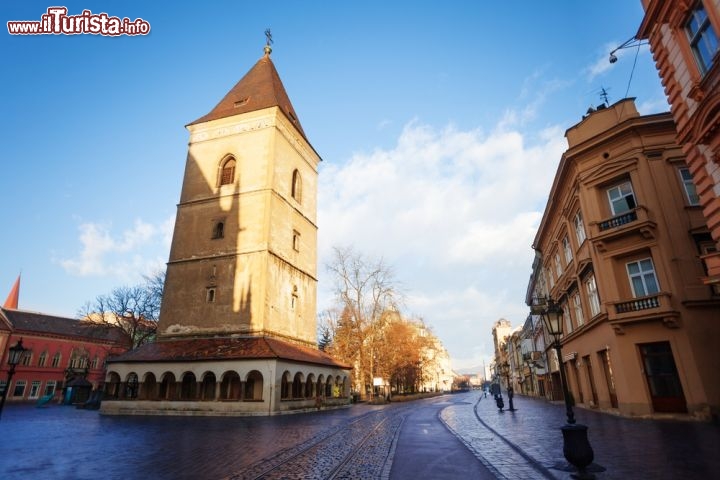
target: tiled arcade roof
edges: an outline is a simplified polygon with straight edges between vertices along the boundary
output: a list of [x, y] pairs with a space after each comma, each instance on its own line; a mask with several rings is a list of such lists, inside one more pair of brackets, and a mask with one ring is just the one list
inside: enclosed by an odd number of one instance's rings
[[166, 340], [144, 345], [137, 349], [109, 359], [107, 363], [124, 362], [166, 362], [226, 360], [245, 359], [279, 359], [324, 365], [342, 368], [351, 368], [336, 360], [326, 353], [317, 349], [297, 345], [274, 338], [268, 337], [224, 337], [220, 338], [182, 339]]

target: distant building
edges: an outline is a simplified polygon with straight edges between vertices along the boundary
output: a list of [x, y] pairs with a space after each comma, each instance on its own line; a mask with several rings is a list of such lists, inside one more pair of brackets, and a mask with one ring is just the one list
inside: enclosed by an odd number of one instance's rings
[[[126, 348], [117, 329], [78, 320], [18, 309], [19, 278], [8, 299], [0, 310], [0, 352], [2, 356], [0, 366], [0, 391], [8, 388], [6, 402], [37, 401], [42, 397], [49, 396], [46, 400], [70, 403], [81, 403], [88, 399], [92, 391], [102, 391], [105, 373], [105, 362], [108, 356], [124, 352]], [[7, 385], [8, 360], [8, 349], [20, 341], [26, 350], [13, 376], [11, 385]]]
[[635, 416], [658, 414], [688, 414], [705, 419], [717, 414], [720, 403], [720, 387], [715, 353], [720, 342], [720, 296], [701, 280], [705, 274], [701, 257], [711, 238], [691, 183], [686, 182], [688, 170], [684, 153], [675, 142], [675, 126], [670, 113], [640, 116], [632, 99], [625, 99], [610, 106], [603, 105], [565, 132], [569, 146], [561, 159], [534, 243], [537, 256], [528, 290], [528, 301], [535, 296], [548, 296], [561, 305], [564, 312], [563, 359], [547, 354], [554, 387], [559, 381], [558, 368], [565, 368], [574, 400], [584, 406]]
[[716, 0], [641, 0], [646, 13], [637, 34], [637, 39], [648, 39], [677, 127], [676, 141], [681, 145], [687, 166], [682, 173], [684, 182], [693, 182], [697, 190], [692, 192], [691, 204], [701, 206], [711, 235], [702, 243], [700, 257], [704, 263], [703, 281], [720, 295], [720, 60], [718, 39], [720, 31], [720, 2]]
[[317, 348], [316, 327], [317, 256], [317, 177], [320, 158], [307, 139], [270, 56], [271, 50], [268, 44], [263, 56], [209, 113], [188, 125], [190, 136], [186, 166], [169, 259], [158, 328], [157, 341], [109, 361], [105, 398], [101, 412], [108, 414], [267, 415], [350, 403], [350, 368]]
[[[507, 319], [501, 318], [493, 324], [492, 332], [494, 349], [494, 359], [493, 363], [490, 367], [491, 375], [496, 376], [499, 372], [500, 365], [504, 364], [507, 360], [506, 343], [512, 331], [512, 325]], [[495, 380], [495, 378], [487, 378], [491, 381]]]

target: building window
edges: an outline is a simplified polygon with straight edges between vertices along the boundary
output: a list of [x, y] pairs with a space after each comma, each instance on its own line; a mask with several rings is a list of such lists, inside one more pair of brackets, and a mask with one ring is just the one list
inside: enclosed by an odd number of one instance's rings
[[635, 209], [637, 204], [636, 203], [631, 183], [628, 181], [607, 190], [607, 192], [613, 216], [617, 216]]
[[221, 169], [220, 181], [220, 185], [226, 185], [234, 183], [234, 178], [236, 163], [235, 159], [231, 157], [224, 162]]
[[296, 285], [294, 285], [291, 297], [291, 310], [295, 310], [297, 304], [298, 296], [297, 292], [298, 290]]
[[562, 273], [562, 265], [560, 261], [560, 258], [559, 253], [556, 252], [554, 256], [554, 262], [555, 272], [558, 279], [561, 277]]
[[718, 41], [717, 36], [711, 24], [702, 2], [698, 1], [685, 27], [690, 43], [691, 48], [694, 54], [699, 70], [703, 75], [711, 69], [713, 62], [713, 58], [718, 49]]
[[206, 289], [206, 302], [209, 303], [214, 303], [215, 301], [216, 294], [216, 290], [214, 287], [210, 287]]
[[302, 196], [302, 182], [301, 177], [299, 171], [295, 169], [292, 175], [292, 180], [291, 195], [296, 201], [301, 202]]
[[92, 369], [97, 369], [98, 367], [99, 362], [99, 358], [96, 356], [95, 356], [92, 361], [91, 366]]
[[69, 368], [76, 369], [83, 369], [87, 367], [87, 357], [83, 356], [79, 353], [77, 354], [73, 354], [70, 361]]
[[572, 318], [567, 303], [564, 303], [561, 307], [563, 311], [563, 316], [565, 319], [566, 325], [564, 334], [568, 334], [572, 332], [574, 329]]
[[651, 295], [659, 292], [658, 284], [653, 265], [652, 259], [649, 258], [629, 263], [626, 266], [632, 289], [635, 298]]
[[578, 241], [579, 247], [585, 241], [586, 237], [585, 229], [582, 216], [580, 212], [577, 212], [573, 219], [575, 229], [576, 237]]
[[43, 352], [42, 352], [38, 359], [38, 365], [39, 367], [43, 367], [46, 365], [47, 357], [47, 352], [45, 351]]
[[29, 366], [31, 362], [32, 357], [32, 353], [29, 349], [22, 354], [21, 361], [21, 365], [25, 366]]
[[555, 280], [551, 270], [548, 268], [547, 272], [547, 276], [549, 280], [551, 290], [553, 288], [555, 284]]
[[4, 392], [7, 387], [7, 381], [5, 380], [0, 380], [0, 395]]
[[575, 293], [572, 298], [572, 304], [573, 306], [575, 319], [578, 327], [582, 326], [584, 323], [584, 319], [581, 302], [581, 298], [579, 293]]
[[585, 283], [586, 290], [590, 307], [591, 316], [594, 316], [600, 313], [600, 301], [596, 283], [594, 275], [590, 275]]
[[56, 387], [56, 381], [54, 380], [50, 380], [46, 382], [45, 390], [44, 391], [44, 395], [53, 395], [55, 391]]
[[58, 352], [53, 356], [52, 363], [52, 367], [55, 368], [59, 367], [61, 359], [61, 355], [60, 352]]
[[213, 229], [212, 239], [220, 239], [224, 237], [224, 222], [220, 221], [215, 224], [215, 225]]
[[19, 380], [15, 382], [15, 384], [12, 396], [15, 397], [23, 397], [24, 395], [26, 385], [26, 381], [24, 380]]
[[294, 230], [293, 233], [293, 238], [292, 242], [293, 248], [295, 251], [299, 252], [300, 244], [300, 233]]
[[31, 389], [29, 394], [29, 398], [31, 399], [35, 399], [39, 397], [39, 393], [41, 382], [39, 381], [32, 381], [31, 384]]
[[680, 168], [679, 171], [680, 176], [689, 205], [699, 205], [700, 202], [697, 193], [696, 187], [694, 183], [690, 172], [688, 168]]
[[573, 259], [571, 247], [568, 236], [565, 236], [562, 241], [563, 245], [564, 256], [566, 261], [566, 264], [569, 265], [572, 261]]

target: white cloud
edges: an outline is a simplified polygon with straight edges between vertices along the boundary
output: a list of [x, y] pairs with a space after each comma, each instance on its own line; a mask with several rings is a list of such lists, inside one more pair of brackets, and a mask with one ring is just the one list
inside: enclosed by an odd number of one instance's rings
[[[490, 331], [494, 321], [504, 316], [516, 324], [523, 321], [527, 311], [523, 301], [533, 257], [531, 246], [560, 157], [567, 146], [560, 127], [544, 129], [531, 137], [504, 124], [488, 135], [479, 129], [462, 131], [451, 125], [438, 129], [413, 121], [406, 125], [393, 148], [355, 155], [343, 164], [324, 164], [319, 178], [319, 263], [322, 272], [333, 246], [352, 245], [358, 252], [383, 258], [392, 266], [407, 295], [406, 306], [410, 314], [423, 317], [449, 350], [454, 362], [468, 366], [492, 353]], [[330, 289], [332, 279], [321, 273], [320, 289]], [[320, 292], [321, 302], [331, 296]], [[319, 310], [329, 306], [320, 303]]]
[[164, 267], [167, 257], [175, 217], [170, 217], [157, 226], [136, 218], [133, 226], [119, 233], [113, 232], [110, 225], [90, 222], [82, 223], [78, 228], [80, 233], [79, 240], [82, 248], [75, 257], [55, 260], [69, 273], [80, 276], [110, 276], [126, 281], [139, 278], [143, 275], [152, 273]]
[[[617, 65], [622, 65], [628, 61], [632, 63], [632, 59], [626, 57], [650, 53], [645, 43], [640, 45], [633, 43], [629, 46], [618, 49], [622, 42], [608, 42], [601, 47], [598, 51], [598, 55], [595, 61], [584, 69], [588, 82], [592, 81], [597, 77], [602, 75], [609, 71]], [[610, 53], [615, 50], [613, 54], [618, 60], [614, 63], [610, 63]]]

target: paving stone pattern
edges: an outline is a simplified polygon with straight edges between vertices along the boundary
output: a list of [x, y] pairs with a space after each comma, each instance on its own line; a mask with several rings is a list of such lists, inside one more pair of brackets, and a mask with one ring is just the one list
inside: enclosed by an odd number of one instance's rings
[[[597, 479], [646, 479], [717, 478], [720, 474], [720, 427], [716, 424], [687, 420], [666, 420], [634, 419], [578, 408], [574, 408], [577, 422], [588, 426], [588, 437], [594, 451], [594, 466], [605, 468], [604, 472], [594, 472]], [[552, 404], [543, 400], [516, 395], [513, 400], [517, 411], [500, 413], [491, 397], [483, 398], [479, 392], [472, 392], [473, 408], [459, 404], [448, 407], [442, 413], [442, 419], [482, 461], [491, 464], [497, 471], [500, 478], [546, 478], [569, 479], [571, 474], [554, 467], [567, 466], [562, 453], [562, 435], [560, 428], [566, 421], [564, 404]], [[535, 476], [527, 468], [535, 469]]]
[[[476, 391], [426, 400], [436, 406], [424, 410], [420, 402], [396, 403], [383, 406], [355, 405], [347, 409], [270, 417], [106, 417], [94, 412], [59, 406], [37, 409], [31, 406], [7, 405], [0, 422], [0, 480], [43, 478], [81, 480], [150, 478], [154, 480], [275, 478], [294, 479], [358, 479], [407, 480], [408, 474], [393, 467], [395, 453], [402, 451], [405, 466], [410, 462], [420, 470], [434, 463], [400, 441], [402, 431], [422, 436], [423, 428], [403, 428], [411, 418], [424, 422], [442, 422], [497, 479], [569, 479], [571, 474], [556, 467], [565, 465], [560, 428], [565, 422], [565, 406], [516, 395], [514, 401], [517, 411], [499, 413], [493, 400]], [[606, 470], [596, 473], [597, 480], [632, 479], [718, 478], [720, 474], [720, 427], [716, 424], [688, 421], [630, 419], [578, 408], [574, 409], [578, 422], [588, 426], [589, 439], [595, 453], [595, 463]], [[440, 414], [417, 416], [420, 411]]]

